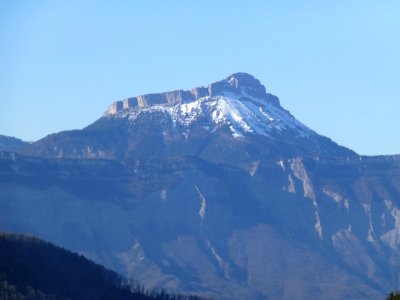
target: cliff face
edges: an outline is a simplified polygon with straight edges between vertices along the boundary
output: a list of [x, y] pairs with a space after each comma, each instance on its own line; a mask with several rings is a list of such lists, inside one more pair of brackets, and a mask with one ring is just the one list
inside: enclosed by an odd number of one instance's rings
[[206, 87], [198, 87], [191, 90], [178, 90], [169, 92], [154, 94], [150, 94], [124, 99], [126, 100], [113, 102], [104, 114], [107, 116], [111, 116], [123, 111], [140, 110], [155, 105], [173, 106], [174, 105], [192, 102], [204, 97], [214, 97], [225, 93], [242, 94], [243, 92], [252, 97], [263, 99], [266, 99], [275, 106], [280, 107], [278, 98], [267, 94], [264, 86], [259, 81], [249, 74], [243, 73], [237, 73], [229, 76], [225, 79], [211, 84]]
[[379, 299], [389, 291], [399, 289], [400, 211], [400, 161], [399, 156], [363, 157], [304, 126], [279, 105], [278, 99], [265, 92], [265, 88], [250, 75], [235, 74], [224, 80], [193, 92], [182, 91], [141, 97], [104, 116], [83, 130], [54, 134], [15, 153], [3, 153], [0, 158], [0, 229], [30, 233], [78, 252], [126, 275], [131, 275], [149, 286], [168, 287], [187, 292], [197, 292], [218, 299]]

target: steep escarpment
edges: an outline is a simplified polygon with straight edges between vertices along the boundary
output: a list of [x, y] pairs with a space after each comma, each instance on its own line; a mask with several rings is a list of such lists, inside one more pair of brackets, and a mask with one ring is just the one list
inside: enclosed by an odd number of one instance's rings
[[191, 90], [179, 90], [163, 93], [143, 95], [126, 99], [121, 101], [117, 101], [110, 105], [105, 114], [109, 116], [115, 115], [122, 112], [140, 110], [151, 106], [158, 105], [171, 106], [193, 102], [201, 98], [220, 96], [229, 93], [240, 95], [247, 95], [255, 98], [264, 99], [275, 106], [280, 107], [278, 98], [270, 94], [267, 94], [265, 87], [254, 77], [246, 73], [236, 73], [229, 76], [225, 79], [211, 84], [205, 87], [198, 87]]

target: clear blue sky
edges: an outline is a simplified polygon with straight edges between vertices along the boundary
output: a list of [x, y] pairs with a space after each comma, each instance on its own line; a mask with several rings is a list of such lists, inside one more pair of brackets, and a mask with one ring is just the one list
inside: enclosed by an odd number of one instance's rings
[[111, 102], [135, 95], [204, 85], [223, 78], [232, 73], [242, 71], [250, 73], [262, 81], [269, 92], [279, 96], [282, 105], [306, 125], [361, 154], [400, 154], [400, 1], [369, 0], [303, 1], [151, 1], [35, 1], [1, 0], [0, 8], [0, 134], [15, 136], [27, 140], [36, 140], [48, 134], [62, 130], [82, 128], [100, 117]]

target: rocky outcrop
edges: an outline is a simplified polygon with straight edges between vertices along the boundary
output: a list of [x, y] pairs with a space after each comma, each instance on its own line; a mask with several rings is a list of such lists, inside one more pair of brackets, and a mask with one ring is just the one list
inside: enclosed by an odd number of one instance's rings
[[112, 103], [104, 115], [111, 116], [123, 111], [138, 110], [154, 105], [158, 105], [173, 106], [177, 104], [188, 103], [207, 96], [212, 97], [229, 93], [238, 94], [244, 94], [256, 98], [263, 99], [280, 108], [278, 97], [266, 93], [265, 87], [256, 79], [253, 76], [246, 73], [236, 73], [229, 76], [225, 79], [211, 84], [206, 87], [198, 87], [191, 90], [178, 90], [169, 92], [143, 95], [130, 98]]

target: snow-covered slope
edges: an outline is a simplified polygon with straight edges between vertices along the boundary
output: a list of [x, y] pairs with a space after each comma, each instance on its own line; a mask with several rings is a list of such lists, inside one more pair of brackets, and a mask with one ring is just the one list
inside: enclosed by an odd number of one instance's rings
[[160, 112], [168, 114], [174, 124], [186, 126], [188, 127], [199, 120], [206, 121], [210, 126], [206, 127], [212, 131], [224, 125], [228, 126], [232, 133], [232, 137], [241, 137], [246, 134], [253, 134], [267, 136], [272, 132], [281, 131], [287, 129], [295, 130], [299, 136], [306, 137], [311, 137], [316, 133], [295, 119], [289, 112], [262, 99], [230, 93], [224, 93], [223, 95], [211, 96], [206, 96], [187, 103], [180, 103], [171, 105], [161, 104], [157, 104], [137, 110], [137, 109], [130, 108], [114, 112], [107, 111], [105, 116], [112, 117], [128, 118], [133, 122], [139, 114], [143, 114], [156, 112]]
[[[248, 157], [255, 155], [260, 158], [265, 155], [286, 156], [354, 156], [354, 152], [338, 145], [329, 139], [316, 133], [300, 122], [281, 106], [278, 97], [266, 92], [265, 87], [251, 75], [244, 73], [237, 73], [209, 85], [188, 90], [182, 90], [138, 96], [112, 103], [102, 117], [83, 130], [59, 133], [49, 136], [26, 149], [23, 154], [50, 157], [128, 159], [133, 159], [163, 155], [171, 156], [182, 155], [200, 155], [216, 161], [219, 154], [228, 150], [230, 157]], [[220, 156], [223, 161], [227, 155]]]
[[[196, 88], [191, 91], [176, 91], [165, 93], [140, 96], [113, 103], [106, 112], [105, 116], [111, 118], [128, 118], [133, 121], [141, 114], [160, 112], [168, 114], [174, 124], [188, 126], [200, 120], [212, 131], [227, 124], [234, 137], [241, 137], [246, 134], [254, 134], [267, 136], [272, 132], [281, 131], [287, 129], [295, 130], [298, 136], [305, 137], [310, 137], [314, 135], [313, 131], [298, 121], [286, 110], [281, 107], [277, 97], [266, 93], [265, 88], [257, 79], [247, 73], [236, 73], [221, 81], [212, 84], [207, 87]], [[205, 91], [201, 94], [195, 92], [200, 90]]]

